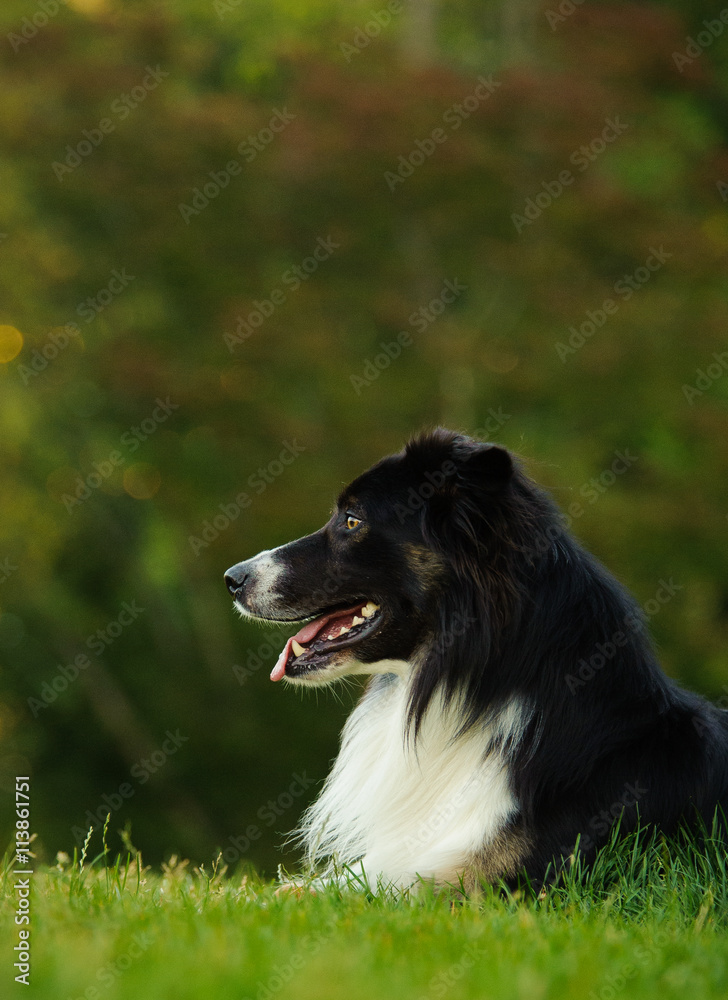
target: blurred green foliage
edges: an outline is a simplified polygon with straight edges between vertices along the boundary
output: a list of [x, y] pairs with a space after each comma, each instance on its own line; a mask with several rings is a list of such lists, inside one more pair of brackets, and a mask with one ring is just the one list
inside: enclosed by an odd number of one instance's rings
[[[296, 774], [323, 779], [354, 690], [313, 700], [267, 683], [284, 636], [239, 621], [223, 588], [222, 573], [231, 563], [319, 527], [341, 485], [424, 424], [444, 423], [506, 443], [524, 456], [533, 475], [574, 511], [573, 530], [646, 603], [666, 580], [681, 588], [650, 620], [667, 671], [715, 698], [728, 692], [728, 273], [728, 48], [717, 4], [548, 4], [422, 0], [418, 5], [307, 0], [236, 1], [6, 0], [0, 12], [0, 289], [0, 491], [0, 792], [9, 804], [15, 774], [31, 772], [39, 853], [68, 850], [90, 812], [112, 810], [112, 830], [130, 823], [150, 861], [173, 850], [207, 860], [218, 845], [269, 870], [283, 857], [277, 847], [315, 788], [289, 790]], [[429, 311], [447, 279], [467, 287], [442, 313]], [[636, 457], [613, 484], [605, 471], [624, 450]], [[413, 340], [390, 364], [384, 349], [404, 330]], [[289, 466], [277, 459], [288, 445], [302, 452]], [[491, 82], [487, 97], [475, 97], [480, 78]], [[243, 491], [251, 500], [239, 514], [232, 509]], [[168, 732], [187, 738], [171, 754]]]

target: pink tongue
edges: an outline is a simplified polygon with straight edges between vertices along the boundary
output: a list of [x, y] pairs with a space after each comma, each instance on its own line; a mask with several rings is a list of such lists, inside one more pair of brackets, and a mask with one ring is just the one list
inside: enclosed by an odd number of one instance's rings
[[288, 639], [288, 640], [284, 648], [279, 657], [277, 662], [270, 675], [270, 681], [279, 681], [284, 677], [286, 666], [290, 653], [293, 637]]
[[349, 610], [345, 609], [329, 614], [322, 615], [303, 626], [293, 637], [289, 638], [277, 662], [270, 675], [270, 680], [275, 682], [281, 680], [285, 675], [287, 663], [290, 656], [293, 639], [303, 645], [309, 642], [319, 634], [327, 623], [334, 619], [342, 618], [359, 610], [363, 606], [359, 604]]
[[[305, 644], [312, 640], [321, 630], [324, 625], [337, 615], [324, 615], [304, 625], [294, 637], [300, 644]], [[342, 612], [339, 612], [338, 616], [341, 616]]]

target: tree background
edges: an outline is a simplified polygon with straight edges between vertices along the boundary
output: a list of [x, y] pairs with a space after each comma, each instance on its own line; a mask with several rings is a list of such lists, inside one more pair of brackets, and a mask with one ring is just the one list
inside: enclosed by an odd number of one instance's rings
[[[318, 528], [342, 484], [425, 425], [443, 423], [513, 447], [566, 510], [576, 502], [573, 530], [646, 604], [664, 668], [679, 680], [728, 705], [728, 298], [728, 29], [718, 4], [421, 0], [393, 5], [325, 0], [176, 0], [175, 4], [132, 0], [5, 0], [0, 11], [0, 423], [0, 782], [9, 839], [14, 776], [30, 772], [36, 847], [45, 861], [73, 847], [92, 812], [112, 811], [111, 834], [131, 822], [132, 840], [152, 862], [176, 852], [207, 863], [219, 848], [270, 873], [289, 856], [279, 846], [327, 770], [356, 687], [314, 698], [270, 684], [267, 677], [288, 632], [258, 629], [235, 616], [221, 578], [229, 564]], [[439, 296], [446, 279], [467, 289], [425, 326], [412, 315]], [[636, 456], [623, 475], [609, 475], [616, 451]], [[337, 245], [315, 268], [307, 262], [319, 240]], [[168, 730], [187, 739], [167, 759], [160, 750]], [[613, 290], [625, 276], [643, 275], [628, 300]], [[412, 340], [390, 364], [385, 351], [404, 330]], [[611, 142], [599, 141], [608, 120], [627, 126]], [[472, 104], [479, 78], [490, 81], [491, 95]], [[669, 603], [656, 601], [662, 580], [675, 585]], [[643, 270], [654, 249], [665, 253], [659, 270]], [[555, 181], [565, 169], [574, 178], [557, 197]], [[287, 466], [278, 456], [290, 444], [301, 453]], [[119, 626], [124, 603], [141, 611]], [[232, 517], [240, 492], [251, 502]], [[303, 267], [300, 288], [285, 275]]]

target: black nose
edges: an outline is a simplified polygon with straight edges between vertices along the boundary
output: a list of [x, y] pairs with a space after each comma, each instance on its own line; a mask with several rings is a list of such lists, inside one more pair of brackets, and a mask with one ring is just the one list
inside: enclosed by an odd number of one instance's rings
[[239, 563], [227, 570], [224, 576], [225, 583], [228, 589], [233, 596], [244, 587], [249, 575], [245, 563]]

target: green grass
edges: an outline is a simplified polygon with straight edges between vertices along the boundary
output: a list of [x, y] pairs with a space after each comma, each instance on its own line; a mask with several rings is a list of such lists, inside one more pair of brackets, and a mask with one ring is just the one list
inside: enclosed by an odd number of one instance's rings
[[[536, 895], [526, 890], [511, 894], [488, 887], [477, 898], [463, 899], [423, 887], [417, 898], [332, 889], [299, 897], [276, 894], [276, 886], [249, 874], [171, 860], [159, 873], [144, 868], [138, 855], [111, 863], [107, 849], [93, 862], [61, 855], [58, 865], [37, 870], [33, 880], [30, 996], [59, 1000], [173, 1000], [288, 1000], [358, 1000], [439, 998], [593, 1000], [624, 998], [725, 998], [728, 993], [728, 878], [725, 847], [712, 838], [701, 847], [687, 839], [669, 843], [654, 837], [628, 838], [604, 850], [590, 873], [574, 867], [557, 886]], [[3, 866], [0, 918], [0, 996], [22, 995], [24, 987], [13, 982], [12, 948], [17, 941], [11, 855]]]

